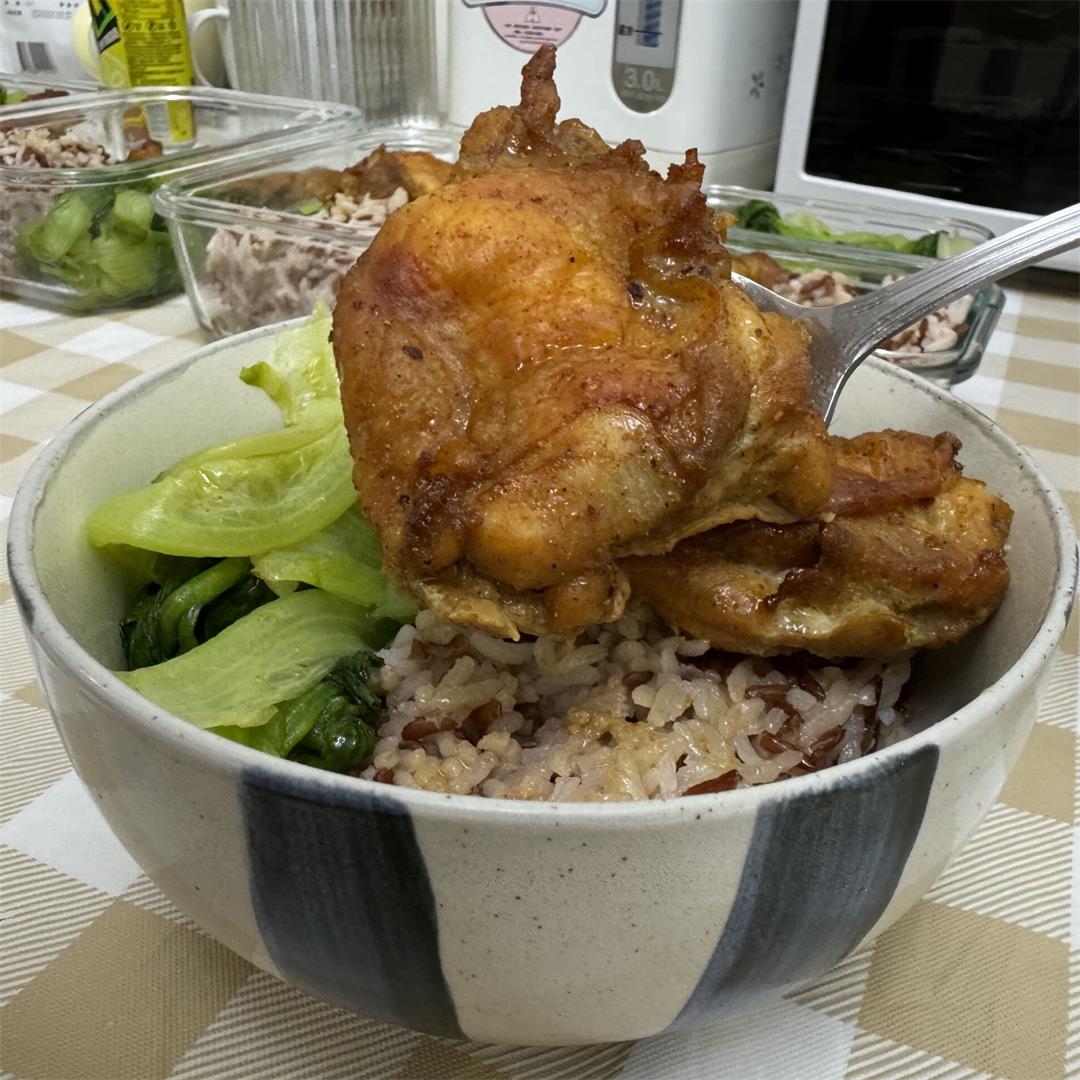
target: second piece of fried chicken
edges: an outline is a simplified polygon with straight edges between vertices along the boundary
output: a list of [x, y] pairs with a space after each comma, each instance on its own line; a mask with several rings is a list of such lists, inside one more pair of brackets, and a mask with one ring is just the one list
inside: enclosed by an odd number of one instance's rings
[[822, 420], [809, 403], [806, 339], [800, 326], [758, 311], [729, 277], [729, 262], [700, 189], [702, 171], [692, 153], [663, 180], [645, 164], [640, 143], [611, 149], [580, 121], [555, 122], [554, 51], [544, 47], [524, 67], [521, 106], [483, 113], [466, 135], [451, 182], [395, 212], [343, 282], [334, 316], [334, 340], [360, 503], [382, 541], [386, 567], [397, 586], [446, 617], [510, 638], [525, 632], [570, 631], [619, 616], [629, 591], [617, 557], [667, 551], [678, 541], [721, 523], [750, 518], [790, 523], [819, 509], [831, 490], [831, 458]]
[[951, 645], [987, 619], [1000, 604], [1009, 579], [1003, 553], [1013, 512], [980, 482], [963, 477], [954, 459], [960, 443], [947, 433], [933, 439], [908, 432], [886, 431], [832, 441], [837, 461], [833, 493], [819, 520], [779, 526], [756, 521], [728, 525], [684, 542], [666, 556], [624, 561], [635, 596], [648, 600], [671, 625], [733, 652], [767, 655], [806, 650], [825, 657], [887, 656], [907, 649]]

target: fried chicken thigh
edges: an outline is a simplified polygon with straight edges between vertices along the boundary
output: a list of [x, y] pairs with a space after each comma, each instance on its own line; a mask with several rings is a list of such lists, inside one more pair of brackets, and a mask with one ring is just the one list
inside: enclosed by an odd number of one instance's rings
[[907, 432], [885, 431], [832, 441], [836, 461], [834, 489], [819, 519], [785, 526], [753, 521], [727, 525], [680, 544], [667, 556], [626, 560], [623, 565], [636, 596], [647, 599], [670, 624], [730, 651], [766, 655], [805, 650], [827, 657], [887, 656], [909, 648], [949, 646], [987, 619], [999, 605], [1009, 580], [1003, 552], [1013, 512], [980, 482], [963, 477], [954, 459], [960, 443], [947, 434], [932, 439]]
[[521, 632], [568, 632], [621, 614], [629, 588], [619, 557], [666, 553], [679, 541], [724, 523], [750, 518], [786, 524], [816, 513], [832, 491], [832, 455], [822, 419], [811, 406], [805, 334], [798, 325], [759, 311], [729, 278], [730, 262], [700, 188], [702, 170], [692, 152], [663, 179], [646, 166], [641, 145], [630, 141], [612, 150], [580, 120], [555, 121], [554, 51], [545, 46], [524, 67], [521, 106], [482, 113], [466, 134], [450, 181], [395, 212], [343, 281], [334, 315], [334, 342], [360, 503], [381, 539], [387, 569], [397, 586], [446, 617], [513, 639]]

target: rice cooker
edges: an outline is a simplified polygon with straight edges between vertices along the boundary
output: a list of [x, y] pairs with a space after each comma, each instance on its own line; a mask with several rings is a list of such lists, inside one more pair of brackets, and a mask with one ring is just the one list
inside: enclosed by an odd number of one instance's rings
[[517, 101], [521, 66], [540, 45], [549, 42], [559, 49], [556, 79], [562, 103], [561, 117], [578, 116], [612, 142], [634, 137], [644, 143], [655, 168], [682, 159], [685, 149], [695, 146], [706, 169], [706, 182], [769, 188], [774, 175], [796, 17], [797, 0], [561, 0], [557, 2], [511, 3], [500, 0], [450, 0], [441, 12], [441, 32], [446, 35], [447, 77], [444, 86], [445, 115], [451, 124], [466, 127], [481, 110]]

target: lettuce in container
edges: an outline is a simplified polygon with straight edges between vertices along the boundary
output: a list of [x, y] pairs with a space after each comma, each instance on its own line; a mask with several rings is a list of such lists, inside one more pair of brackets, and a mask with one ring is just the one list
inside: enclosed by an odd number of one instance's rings
[[128, 669], [118, 677], [151, 701], [196, 725], [265, 752], [333, 771], [355, 771], [367, 763], [375, 744], [374, 719], [382, 705], [370, 675], [379, 662], [375, 654], [416, 611], [412, 603], [394, 592], [384, 574], [377, 537], [357, 509], [326, 308], [320, 309], [301, 326], [276, 337], [272, 359], [245, 368], [240, 378], [269, 395], [282, 414], [282, 428], [206, 448], [172, 465], [145, 488], [115, 496], [94, 511], [87, 522], [88, 539], [131, 567], [144, 583], [121, 623], [120, 634]]
[[736, 227], [743, 229], [808, 240], [944, 259], [956, 255], [972, 246], [973, 241], [942, 231], [928, 233], [916, 238], [909, 238], [901, 234], [882, 234], [864, 231], [839, 233], [832, 230], [818, 217], [805, 211], [797, 212], [782, 216], [775, 205], [765, 200], [751, 199], [734, 210]]
[[165, 222], [154, 213], [148, 184], [114, 188], [95, 188], [87, 186], [61, 195], [45, 215], [31, 222], [20, 233], [16, 244], [20, 261], [35, 275], [60, 281], [79, 292], [79, 305], [91, 308], [115, 305], [179, 290], [181, 281]]

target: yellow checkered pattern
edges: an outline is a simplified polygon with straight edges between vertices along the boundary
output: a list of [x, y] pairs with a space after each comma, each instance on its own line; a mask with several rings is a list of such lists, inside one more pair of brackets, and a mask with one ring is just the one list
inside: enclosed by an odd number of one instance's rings
[[[44, 705], [18, 622], [5, 569], [0, 579], [0, 1080], [70, 1080], [391, 1077], [418, 1080], [539, 1080], [543, 1078], [848, 1078], [852, 1080], [958, 1080], [985, 1076], [1037, 1080], [1080, 1075], [1080, 842], [1076, 806], [1080, 774], [1077, 731], [1077, 624], [1072, 624], [1028, 748], [988, 818], [928, 897], [872, 947], [854, 955], [817, 983], [769, 1007], [705, 1027], [630, 1044], [540, 1050], [454, 1043], [380, 1025], [322, 1005], [255, 969], [201, 933], [169, 904], [119, 846], [73, 773]], [[41, 446], [84, 407], [137, 374], [177, 360], [202, 342], [186, 302], [181, 298], [148, 309], [69, 319], [13, 303], [0, 303], [0, 515], [5, 521], [19, 481]], [[957, 390], [1031, 448], [1080, 520], [1080, 324], [1075, 277], [1031, 270], [1007, 284], [1007, 306], [980, 372]]]

